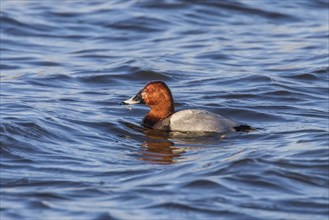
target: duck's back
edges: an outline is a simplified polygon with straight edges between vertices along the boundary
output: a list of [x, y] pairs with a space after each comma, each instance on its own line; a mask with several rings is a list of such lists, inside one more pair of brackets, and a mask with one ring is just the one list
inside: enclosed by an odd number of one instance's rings
[[160, 124], [156, 125], [156, 129], [161, 127], [166, 126], [168, 130], [174, 131], [191, 132], [216, 132], [221, 133], [234, 131], [234, 127], [239, 125], [237, 123], [229, 119], [213, 113], [204, 110], [192, 109], [187, 110], [183, 110], [175, 113], [168, 118], [160, 122]]

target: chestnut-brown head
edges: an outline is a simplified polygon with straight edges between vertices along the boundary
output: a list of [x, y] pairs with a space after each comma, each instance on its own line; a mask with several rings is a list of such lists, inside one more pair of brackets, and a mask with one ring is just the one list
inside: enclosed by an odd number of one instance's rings
[[174, 103], [172, 95], [170, 90], [166, 84], [164, 82], [160, 81], [155, 81], [147, 84], [145, 86], [142, 91], [141, 96], [144, 101], [144, 103], [152, 108], [157, 109], [174, 111]]
[[139, 104], [139, 103], [147, 105], [151, 108], [150, 112], [144, 117], [143, 123], [148, 126], [153, 126], [153, 124], [168, 117], [174, 113], [174, 101], [170, 90], [164, 82], [160, 81], [154, 81], [146, 84], [143, 89], [138, 92], [135, 96], [130, 99], [123, 102], [120, 104]]

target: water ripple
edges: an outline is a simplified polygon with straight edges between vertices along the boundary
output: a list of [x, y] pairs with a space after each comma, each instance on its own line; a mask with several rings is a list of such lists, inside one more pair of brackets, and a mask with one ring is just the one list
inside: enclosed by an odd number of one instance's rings
[[[273, 1], [265, 4], [260, 1], [188, 1], [184, 0], [162, 1], [62, 1], [2, 1], [0, 15], [1, 51], [1, 103], [0, 108], [1, 196], [0, 219], [9, 219], [155, 219], [326, 219], [329, 213], [328, 142], [328, 49], [327, 0], [306, 1], [302, 4], [297, 1]], [[249, 124], [257, 128], [255, 132], [241, 133], [196, 135], [188, 133], [155, 131], [143, 127], [140, 122], [149, 109], [143, 105], [119, 106], [120, 102], [136, 94], [147, 82], [153, 80], [164, 80], [171, 88], [177, 109], [200, 108]]]

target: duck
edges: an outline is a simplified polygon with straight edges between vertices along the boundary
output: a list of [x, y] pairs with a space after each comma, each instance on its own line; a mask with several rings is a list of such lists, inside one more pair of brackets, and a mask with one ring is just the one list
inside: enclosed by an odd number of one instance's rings
[[171, 91], [164, 81], [151, 81], [144, 86], [136, 95], [131, 98], [120, 103], [122, 105], [143, 104], [149, 107], [151, 109], [142, 120], [142, 124], [144, 127], [156, 130], [176, 132], [213, 132], [217, 133], [238, 132], [247, 132], [255, 130], [254, 128], [248, 125], [240, 123], [220, 115], [201, 109], [187, 109], [175, 112], [174, 101]]

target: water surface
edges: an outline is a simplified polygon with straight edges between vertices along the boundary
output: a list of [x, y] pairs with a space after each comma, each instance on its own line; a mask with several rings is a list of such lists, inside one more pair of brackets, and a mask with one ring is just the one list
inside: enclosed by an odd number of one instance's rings
[[[164, 1], [49, 1], [23, 1], [1, 0], [1, 130], [1, 203], [0, 219], [241, 219], [328, 219], [329, 208], [328, 91], [328, 35], [328, 0], [292, 1], [186, 1], [182, 0]], [[164, 80], [172, 89], [177, 109], [200, 108], [258, 127], [256, 132], [220, 135], [196, 136], [151, 131], [142, 127], [139, 123], [148, 110], [146, 106], [120, 107], [120, 102], [136, 94], [147, 82], [154, 80]]]

